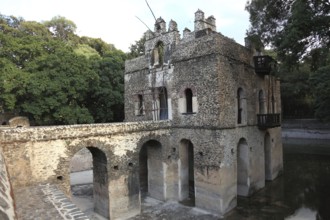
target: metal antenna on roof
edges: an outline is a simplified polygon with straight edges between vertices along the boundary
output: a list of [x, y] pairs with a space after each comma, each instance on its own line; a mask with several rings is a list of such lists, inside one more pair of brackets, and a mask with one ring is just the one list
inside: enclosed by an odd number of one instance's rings
[[135, 17], [141, 21], [148, 29], [152, 32], [150, 28], [148, 27], [146, 23], [142, 21], [139, 17], [135, 16]]
[[145, 1], [153, 16], [155, 20], [156, 22], [157, 20], [152, 10], [147, 1], [148, 0], [145, 0]]

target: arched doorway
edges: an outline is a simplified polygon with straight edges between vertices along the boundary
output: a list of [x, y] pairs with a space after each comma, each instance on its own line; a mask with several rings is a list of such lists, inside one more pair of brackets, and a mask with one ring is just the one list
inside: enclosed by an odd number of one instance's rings
[[88, 147], [82, 149], [75, 154], [72, 158], [70, 162], [70, 169], [71, 173], [70, 182], [73, 202], [87, 215], [92, 215], [94, 212], [106, 218], [109, 218], [109, 200], [108, 183], [107, 160], [105, 153], [101, 150], [95, 147]]
[[181, 201], [185, 204], [192, 206], [195, 206], [195, 189], [194, 168], [194, 147], [191, 141], [189, 140], [183, 139], [180, 143], [180, 147], [179, 151], [180, 155], [179, 170], [179, 187], [180, 185], [179, 193], [179, 197]]
[[140, 189], [142, 197], [149, 196], [160, 200], [164, 200], [165, 196], [164, 195], [164, 176], [162, 156], [162, 150], [161, 143], [155, 140], [150, 140], [145, 143], [142, 147], [140, 151], [139, 160], [140, 168], [139, 172], [140, 180]]
[[249, 152], [248, 145], [245, 139], [243, 137], [239, 142], [237, 148], [237, 194], [241, 196], [247, 196], [249, 192]]
[[271, 139], [269, 134], [268, 131], [265, 135], [264, 140], [264, 151], [265, 169], [265, 180], [272, 180], [271, 163]]

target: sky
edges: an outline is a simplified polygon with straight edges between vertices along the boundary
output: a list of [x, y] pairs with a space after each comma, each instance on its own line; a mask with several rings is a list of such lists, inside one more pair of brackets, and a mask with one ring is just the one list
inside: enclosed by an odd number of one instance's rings
[[[29, 21], [36, 21], [40, 22], [50, 20], [56, 16], [62, 16], [72, 21], [76, 24], [77, 28], [76, 34], [80, 36], [86, 36], [94, 38], [99, 38], [108, 43], [114, 44], [116, 48], [125, 52], [129, 52], [129, 46], [142, 37], [147, 28], [139, 19], [141, 19], [152, 31], [154, 26], [155, 20], [146, 3], [145, 0], [84, 0], [0, 0], [0, 14], [21, 17]], [[162, 17], [168, 25], [171, 19], [177, 22], [179, 30], [182, 37], [182, 29], [187, 28], [193, 31], [194, 27], [194, 13], [199, 9], [205, 13], [205, 18], [213, 15], [216, 19], [217, 31], [243, 45], [245, 34], [249, 26], [249, 15], [245, 8], [246, 0], [147, 0], [156, 18]]]

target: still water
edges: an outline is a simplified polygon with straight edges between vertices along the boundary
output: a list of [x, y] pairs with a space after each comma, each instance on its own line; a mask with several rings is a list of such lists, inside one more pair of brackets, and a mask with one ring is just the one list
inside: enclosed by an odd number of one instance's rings
[[271, 182], [266, 182], [266, 187], [250, 198], [239, 198], [237, 208], [224, 219], [229, 220], [239, 219], [258, 220], [322, 220], [330, 220], [330, 140], [316, 140], [294, 139], [283, 139], [283, 150], [284, 170], [283, 175]]

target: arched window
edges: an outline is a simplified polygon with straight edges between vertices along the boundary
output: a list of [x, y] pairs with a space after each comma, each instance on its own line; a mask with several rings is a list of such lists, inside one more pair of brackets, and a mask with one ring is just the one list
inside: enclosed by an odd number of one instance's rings
[[164, 62], [164, 46], [163, 42], [159, 41], [156, 45], [153, 51], [153, 65], [160, 66], [162, 66]]
[[160, 120], [164, 120], [168, 119], [168, 104], [167, 95], [167, 91], [166, 87], [160, 87], [159, 90], [159, 108], [160, 106], [159, 112], [159, 116]]
[[193, 115], [198, 113], [198, 103], [196, 89], [192, 86], [193, 87], [183, 86], [181, 90], [180, 91], [180, 96], [178, 102], [179, 112], [184, 115]]
[[259, 103], [259, 114], [265, 114], [265, 98], [263, 90], [260, 90], [258, 95]]
[[243, 91], [240, 87], [237, 92], [237, 124], [241, 124], [242, 123], [243, 113], [243, 105], [242, 101], [243, 95]]
[[241, 88], [240, 87], [237, 91], [237, 124], [241, 125], [245, 125], [247, 122], [247, 106], [245, 93], [243, 89]]
[[135, 104], [134, 102], [135, 108], [135, 114], [136, 116], [140, 116], [144, 115], [144, 104], [143, 95], [141, 94], [137, 94], [135, 97]]
[[143, 115], [144, 110], [143, 107], [143, 96], [139, 94], [138, 97], [138, 109], [139, 115]]
[[192, 90], [188, 88], [188, 89], [185, 90], [186, 107], [186, 113], [193, 113], [193, 95]]

